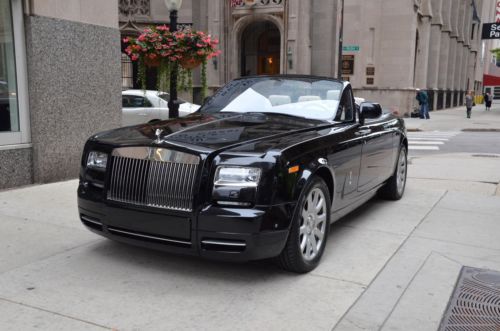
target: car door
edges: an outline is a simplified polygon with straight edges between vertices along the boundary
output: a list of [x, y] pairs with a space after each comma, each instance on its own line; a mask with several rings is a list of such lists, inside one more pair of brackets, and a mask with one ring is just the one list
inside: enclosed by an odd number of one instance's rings
[[335, 192], [335, 200], [332, 212], [337, 211], [351, 204], [359, 195], [357, 189], [360, 170], [362, 147], [365, 138], [359, 135], [359, 124], [356, 120], [355, 115], [355, 106], [351, 88], [349, 85], [343, 92], [336, 115], [334, 120], [343, 124], [332, 133], [328, 153], [328, 163], [333, 166], [336, 179]]
[[156, 111], [152, 104], [145, 96], [129, 95], [122, 95], [122, 123], [124, 126], [131, 125], [146, 123], [158, 117], [157, 110]]
[[359, 127], [359, 135], [364, 137], [364, 141], [362, 151], [360, 176], [358, 184], [358, 191], [362, 193], [374, 188], [391, 176], [395, 162], [394, 155], [394, 142], [395, 138], [394, 131], [386, 128], [387, 122], [382, 119], [377, 119], [373, 120], [367, 120], [365, 124]]

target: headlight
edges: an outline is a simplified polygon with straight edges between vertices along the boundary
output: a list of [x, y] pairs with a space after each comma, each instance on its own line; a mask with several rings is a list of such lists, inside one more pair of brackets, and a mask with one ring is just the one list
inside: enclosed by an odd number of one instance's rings
[[87, 167], [91, 169], [100, 170], [104, 171], [106, 169], [108, 156], [106, 153], [94, 151], [92, 151], [88, 154], [87, 161]]
[[261, 168], [236, 167], [221, 166], [217, 168], [215, 176], [214, 183], [217, 186], [229, 186], [252, 187], [257, 187], [260, 179], [261, 173]]

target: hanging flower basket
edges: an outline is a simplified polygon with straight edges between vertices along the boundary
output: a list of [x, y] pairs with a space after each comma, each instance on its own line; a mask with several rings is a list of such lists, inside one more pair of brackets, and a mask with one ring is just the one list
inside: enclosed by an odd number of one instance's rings
[[152, 59], [148, 57], [147, 57], [145, 58], [144, 59], [144, 63], [146, 67], [151, 68], [156, 68], [160, 66], [161, 61], [159, 57], [154, 57], [156, 58]]
[[180, 74], [178, 75], [180, 82], [180, 86], [188, 90], [192, 90], [192, 69], [202, 65], [200, 78], [202, 87], [201, 95], [203, 99], [207, 92], [207, 81], [206, 68], [207, 60], [221, 53], [217, 48], [218, 40], [203, 32], [189, 29], [171, 32], [167, 26], [163, 26], [151, 27], [145, 28], [138, 38], [125, 38], [123, 41], [129, 45], [125, 50], [133, 62], [138, 60], [139, 64], [138, 76], [142, 88], [145, 89], [146, 85], [146, 68], [156, 67], [158, 75], [158, 90], [167, 90], [172, 71], [177, 68], [176, 64], [180, 64]]
[[179, 63], [184, 69], [191, 70], [201, 65], [203, 61], [201, 59], [193, 58], [183, 58], [179, 60]]

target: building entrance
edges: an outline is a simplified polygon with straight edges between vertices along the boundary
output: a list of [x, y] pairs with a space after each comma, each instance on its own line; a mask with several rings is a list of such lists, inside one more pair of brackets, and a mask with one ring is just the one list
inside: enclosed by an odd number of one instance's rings
[[241, 66], [241, 76], [256, 75], [271, 75], [280, 73], [280, 62], [281, 38], [279, 29], [274, 23], [266, 21], [264, 22], [255, 22], [246, 27], [242, 35], [242, 40], [241, 45], [242, 49]]

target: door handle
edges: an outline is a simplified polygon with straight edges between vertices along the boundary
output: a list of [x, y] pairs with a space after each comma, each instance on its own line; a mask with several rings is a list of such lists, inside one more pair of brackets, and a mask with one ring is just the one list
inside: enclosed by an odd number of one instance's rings
[[357, 135], [358, 136], [366, 135], [372, 132], [372, 130], [370, 129], [362, 129], [364, 130], [360, 130], [354, 133]]

